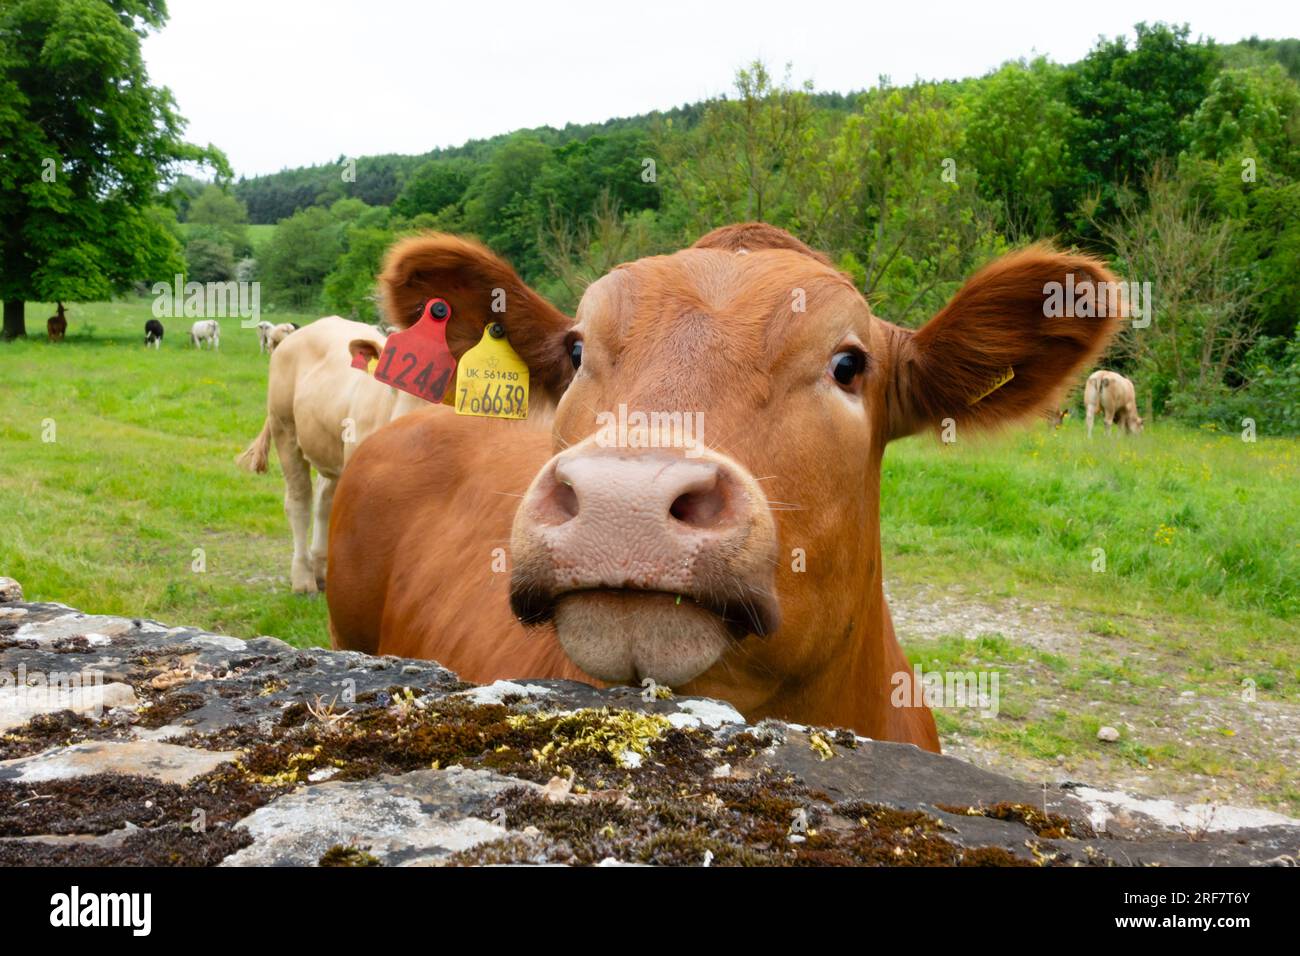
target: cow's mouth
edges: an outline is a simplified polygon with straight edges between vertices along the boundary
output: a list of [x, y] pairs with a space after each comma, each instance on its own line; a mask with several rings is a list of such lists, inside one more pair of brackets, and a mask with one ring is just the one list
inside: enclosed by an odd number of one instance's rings
[[527, 624], [553, 620], [560, 643], [572, 661], [590, 675], [604, 681], [637, 683], [646, 677], [670, 687], [680, 687], [715, 665], [732, 645], [748, 636], [772, 634], [779, 625], [779, 604], [763, 595], [710, 597], [626, 588], [588, 588], [560, 592], [546, 601], [529, 604], [521, 600], [518, 592], [511, 598], [517, 613]]

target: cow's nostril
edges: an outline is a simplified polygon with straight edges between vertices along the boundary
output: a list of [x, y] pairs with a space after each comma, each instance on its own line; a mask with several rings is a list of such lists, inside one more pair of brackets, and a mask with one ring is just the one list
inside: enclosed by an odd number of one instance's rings
[[571, 480], [557, 468], [539, 487], [529, 506], [533, 520], [542, 526], [557, 526], [564, 525], [576, 518], [580, 509], [578, 494]]
[[670, 514], [678, 521], [691, 527], [708, 528], [715, 526], [719, 521], [726, 504], [725, 496], [719, 482], [715, 482], [710, 488], [684, 493], [677, 497], [670, 507]]
[[551, 499], [554, 511], [561, 520], [568, 520], [578, 516], [579, 506], [577, 495], [572, 486], [565, 482], [557, 481], [551, 495]]

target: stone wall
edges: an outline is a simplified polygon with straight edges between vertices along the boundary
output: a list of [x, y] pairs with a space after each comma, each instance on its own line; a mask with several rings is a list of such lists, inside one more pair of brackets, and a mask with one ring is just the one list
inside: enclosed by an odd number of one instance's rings
[[867, 740], [846, 731], [767, 721], [751, 726], [725, 702], [666, 696], [645, 700], [637, 688], [597, 689], [571, 682], [538, 679], [471, 686], [435, 663], [292, 647], [270, 636], [248, 641], [147, 620], [83, 614], [60, 604], [24, 602], [17, 582], [0, 577], [0, 864], [391, 865], [514, 863], [761, 865], [1097, 865], [1294, 863], [1300, 843], [1300, 821], [1257, 810], [1181, 806], [1073, 784], [1024, 783], [909, 746]]

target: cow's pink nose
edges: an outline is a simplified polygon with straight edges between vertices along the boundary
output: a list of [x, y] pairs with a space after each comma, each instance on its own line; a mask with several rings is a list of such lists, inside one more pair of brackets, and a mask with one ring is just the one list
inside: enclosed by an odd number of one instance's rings
[[550, 554], [557, 586], [573, 588], [630, 588], [688, 593], [696, 589], [695, 564], [700, 556], [718, 549], [742, 530], [750, 505], [735, 478], [722, 463], [657, 454], [638, 454], [623, 451], [560, 456], [526, 501], [533, 530]]
[[606, 510], [616, 514], [626, 513], [630, 525], [649, 524], [671, 534], [677, 531], [676, 523], [683, 529], [710, 527], [717, 523], [726, 505], [726, 499], [717, 464], [711, 462], [659, 457], [618, 457], [610, 455], [587, 455], [557, 461], [554, 471], [553, 497], [557, 515], [569, 520], [580, 517], [584, 509], [599, 519]]
[[[676, 605], [689, 598], [692, 608], [714, 615], [734, 637], [772, 635], [780, 625], [780, 607], [774, 584], [776, 530], [761, 490], [740, 464], [707, 452], [699, 460], [663, 452], [583, 447], [560, 453], [539, 473], [516, 514], [512, 537], [514, 560], [510, 605], [525, 624], [553, 620], [560, 605], [596, 612], [609, 595], [590, 595], [585, 605], [583, 591], [659, 592], [677, 596]], [[689, 609], [664, 619], [657, 652], [642, 648], [646, 666], [660, 667], [662, 654], [691, 656], [674, 642], [689, 630], [684, 622], [697, 620]], [[605, 637], [589, 646], [597, 673], [625, 673], [626, 659], [607, 667], [593, 648], [606, 647]], [[638, 596], [625, 594], [617, 598], [649, 613], [653, 606]], [[574, 624], [568, 636], [573, 647], [582, 627]]]

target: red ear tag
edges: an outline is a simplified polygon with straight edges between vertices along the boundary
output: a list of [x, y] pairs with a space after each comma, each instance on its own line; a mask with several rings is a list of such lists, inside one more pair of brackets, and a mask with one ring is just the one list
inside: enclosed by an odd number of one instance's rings
[[351, 365], [352, 368], [364, 371], [368, 369], [369, 358], [364, 352], [359, 350], [352, 358]]
[[457, 363], [446, 342], [446, 328], [451, 315], [450, 305], [440, 297], [428, 300], [419, 320], [408, 329], [391, 334], [374, 372], [374, 379], [433, 403], [439, 403], [453, 379]]

